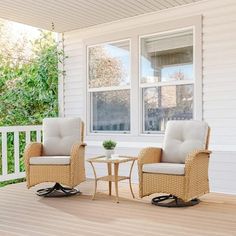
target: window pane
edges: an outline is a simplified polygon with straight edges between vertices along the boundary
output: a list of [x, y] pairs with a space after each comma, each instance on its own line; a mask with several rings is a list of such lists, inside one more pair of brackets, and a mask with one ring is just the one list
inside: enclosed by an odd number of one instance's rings
[[96, 92], [92, 93], [92, 111], [93, 115], [92, 120], [93, 121], [92, 128], [93, 131], [130, 131], [130, 90], [117, 90], [119, 91], [114, 91]]
[[89, 84], [89, 88], [94, 88], [116, 86], [129, 85], [130, 81], [130, 44], [128, 40], [124, 41], [106, 44], [102, 44], [98, 46], [88, 47], [88, 68]]
[[193, 80], [193, 35], [192, 30], [186, 30], [181, 32], [169, 33], [146, 37], [141, 39], [141, 83], [154, 83], [166, 81], [185, 80]]
[[167, 120], [186, 120], [193, 119], [193, 85], [178, 85], [176, 86], [167, 86], [155, 87], [147, 88], [143, 89], [144, 113], [144, 131], [164, 131]]
[[183, 65], [167, 66], [162, 68], [161, 71], [161, 81], [165, 81], [182, 80], [193, 80], [193, 65], [191, 64], [187, 64], [189, 65]]

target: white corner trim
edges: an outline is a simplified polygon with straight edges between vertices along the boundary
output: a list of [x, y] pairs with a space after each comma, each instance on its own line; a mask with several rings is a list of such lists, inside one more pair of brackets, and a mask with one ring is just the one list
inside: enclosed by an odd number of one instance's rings
[[[59, 117], [63, 117], [65, 116], [64, 107], [64, 81], [65, 77], [64, 72], [64, 59], [61, 64], [59, 61], [58, 64], [59, 71], [61, 71], [63, 72], [59, 74], [58, 83], [58, 99], [59, 113]], [[58, 33], [57, 42], [59, 44], [59, 48], [57, 49], [64, 51], [64, 33]]]

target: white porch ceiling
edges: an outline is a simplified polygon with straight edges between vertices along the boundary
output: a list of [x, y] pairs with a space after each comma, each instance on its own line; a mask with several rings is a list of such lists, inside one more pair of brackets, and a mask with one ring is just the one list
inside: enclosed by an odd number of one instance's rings
[[202, 0], [0, 0], [0, 18], [18, 22], [44, 29], [51, 30], [52, 21], [55, 26], [55, 31], [60, 32], [70, 31], [71, 30], [84, 28], [104, 23], [115, 21], [122, 19], [152, 12], [157, 11], [201, 1]]

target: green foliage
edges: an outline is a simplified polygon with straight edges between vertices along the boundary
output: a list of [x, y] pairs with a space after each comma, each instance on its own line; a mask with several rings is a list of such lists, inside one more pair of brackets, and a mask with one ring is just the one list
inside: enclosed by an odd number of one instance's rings
[[113, 150], [116, 146], [117, 143], [114, 141], [110, 140], [106, 140], [104, 141], [103, 142], [103, 147], [107, 150]]
[[25, 181], [25, 178], [21, 178], [21, 179], [12, 180], [0, 182], [0, 187], [3, 187], [7, 185], [12, 184], [23, 182]]
[[41, 37], [33, 42], [32, 41], [33, 51], [33, 57], [26, 61], [20, 61], [12, 64], [12, 59], [0, 57], [0, 126], [13, 125], [24, 125], [41, 124], [43, 117], [54, 117], [58, 115], [58, 76], [59, 72], [58, 67], [58, 61], [62, 60], [63, 54], [58, 51], [56, 43], [52, 36], [52, 33], [48, 33], [42, 32]]
[[[26, 58], [22, 58], [21, 54], [18, 55], [17, 52], [21, 52], [25, 44], [17, 42], [15, 46], [16, 51], [9, 51], [7, 55], [0, 51], [0, 126], [25, 125], [37, 125], [42, 123], [42, 119], [46, 117], [54, 117], [58, 116], [58, 75], [63, 72], [58, 70], [58, 62], [62, 62], [64, 58], [63, 52], [58, 49], [58, 45], [53, 34], [54, 33], [42, 31], [39, 38], [31, 42], [32, 50], [31, 55]], [[8, 141], [8, 173], [14, 173], [14, 137], [13, 133], [8, 133], [7, 137]], [[24, 166], [22, 154], [25, 147], [25, 134], [20, 132], [20, 171], [24, 171]], [[0, 47], [10, 48], [7, 42], [0, 42]], [[35, 140], [36, 134], [32, 132], [31, 136], [33, 140]], [[2, 171], [1, 160], [1, 154], [0, 157], [0, 175]], [[0, 135], [0, 151], [1, 149], [1, 137]]]

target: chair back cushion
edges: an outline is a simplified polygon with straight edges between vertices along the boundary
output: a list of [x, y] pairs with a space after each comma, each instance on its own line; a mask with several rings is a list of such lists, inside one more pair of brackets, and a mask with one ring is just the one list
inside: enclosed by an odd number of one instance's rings
[[208, 130], [208, 126], [206, 122], [200, 121], [192, 120], [190, 121], [170, 121], [167, 123], [164, 140], [162, 162], [173, 163], [185, 163], [185, 159], [187, 158], [188, 154], [197, 149], [206, 149], [207, 143]]
[[80, 118], [45, 118], [43, 121], [43, 155], [48, 156], [70, 156], [71, 149], [74, 143], [81, 141], [82, 127]]

